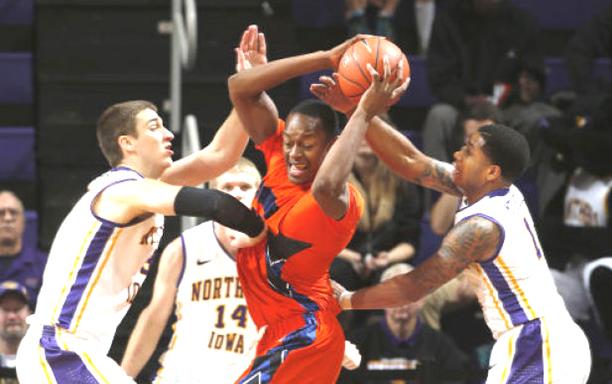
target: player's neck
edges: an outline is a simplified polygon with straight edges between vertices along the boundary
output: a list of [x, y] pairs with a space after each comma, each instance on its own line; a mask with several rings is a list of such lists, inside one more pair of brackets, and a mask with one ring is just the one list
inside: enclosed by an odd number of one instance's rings
[[235, 248], [230, 245], [231, 238], [230, 231], [225, 227], [216, 223], [213, 226], [215, 235], [218, 240], [223, 247], [231, 256], [235, 258], [238, 252], [238, 248]]
[[473, 191], [464, 191], [464, 194], [467, 200], [470, 205], [475, 203], [484, 197], [492, 192], [500, 189], [509, 188], [511, 184], [500, 181], [496, 181], [498, 182], [489, 183], [485, 185], [481, 188], [479, 188]]
[[137, 159], [129, 158], [124, 158], [121, 163], [120, 163], [115, 167], [124, 167], [128, 168], [137, 172], [141, 175], [146, 178], [157, 179], [160, 177], [163, 172], [143, 163]]

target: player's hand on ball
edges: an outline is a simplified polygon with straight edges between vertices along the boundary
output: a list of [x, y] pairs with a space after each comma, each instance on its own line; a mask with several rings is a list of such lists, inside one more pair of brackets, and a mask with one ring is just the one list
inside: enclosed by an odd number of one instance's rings
[[318, 98], [329, 105], [334, 109], [339, 112], [346, 114], [352, 113], [356, 107], [353, 102], [342, 93], [338, 84], [338, 74], [333, 72], [332, 77], [326, 76], [321, 76], [319, 79], [320, 83], [311, 84], [310, 91]]
[[336, 70], [338, 67], [341, 59], [346, 50], [352, 46], [356, 42], [362, 39], [373, 37], [373, 35], [363, 34], [359, 34], [348, 39], [342, 43], [332, 48], [326, 52], [330, 61], [330, 67]]
[[342, 365], [345, 368], [349, 370], [353, 370], [358, 368], [360, 364], [362, 358], [360, 353], [356, 346], [352, 343], [345, 339], [345, 350]]
[[[395, 99], [399, 98], [406, 88], [400, 76], [391, 76], [392, 70], [390, 67], [388, 58], [385, 54], [383, 58], [383, 65], [384, 71], [380, 75], [368, 62], [367, 68], [372, 77], [372, 81], [369, 87], [361, 98], [358, 107], [366, 113], [367, 119], [371, 118], [386, 111]], [[397, 65], [393, 70], [397, 70], [397, 73], [402, 73], [403, 62], [399, 61]]]

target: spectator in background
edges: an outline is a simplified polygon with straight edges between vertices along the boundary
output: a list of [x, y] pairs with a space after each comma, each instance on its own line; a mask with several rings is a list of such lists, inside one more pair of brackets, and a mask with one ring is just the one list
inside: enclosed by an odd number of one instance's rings
[[399, 3], [395, 16], [394, 29], [397, 44], [401, 47], [402, 51], [410, 55], [425, 55], [428, 50], [435, 18], [443, 11], [449, 0], [404, 0]]
[[408, 260], [413, 257], [418, 246], [419, 228], [419, 220], [421, 209], [419, 192], [416, 186], [404, 182], [392, 173], [376, 156], [364, 139], [359, 149], [349, 181], [356, 187], [364, 198], [364, 210], [354, 235], [346, 248], [341, 251], [337, 258], [333, 261], [330, 273], [333, 279], [357, 289], [378, 281], [382, 270], [392, 264]]
[[[27, 329], [26, 318], [30, 313], [28, 305], [28, 294], [26, 288], [18, 282], [12, 281], [4, 281], [0, 286], [0, 368], [7, 368], [14, 369], [16, 364], [16, 355], [19, 344]], [[5, 384], [17, 383], [17, 380], [4, 379], [0, 378], [0, 383]]]
[[537, 26], [533, 18], [508, 0], [453, 0], [444, 12], [435, 18], [427, 59], [428, 80], [433, 93], [441, 102], [433, 106], [426, 119], [423, 129], [424, 150], [426, 154], [443, 161], [452, 160], [440, 145], [450, 134], [461, 110], [484, 101], [489, 101], [498, 106], [503, 106], [512, 87], [517, 83], [520, 68], [543, 67], [543, 59]]
[[13, 192], [3, 189], [0, 193], [0, 282], [9, 280], [16, 281], [26, 287], [31, 300], [30, 304], [32, 309], [36, 301], [36, 297], [40, 288], [47, 255], [37, 249], [35, 244], [24, 243], [25, 217], [23, 203]]
[[576, 33], [569, 43], [566, 50], [566, 58], [567, 66], [573, 90], [580, 94], [585, 94], [601, 92], [602, 88], [600, 79], [593, 78], [592, 69], [593, 60], [600, 57], [612, 57], [612, 5], [602, 12], [598, 13], [595, 17]]
[[[362, 362], [358, 369], [351, 372], [343, 370], [338, 383], [342, 384], [357, 383], [365, 384], [384, 383], [398, 383], [390, 377], [385, 380], [368, 377], [368, 374], [394, 370], [413, 372], [417, 378], [417, 382], [425, 382], [429, 384], [440, 383], [460, 383], [466, 381], [453, 381], [440, 379], [446, 371], [465, 372], [469, 368], [468, 358], [446, 335], [432, 328], [418, 317], [424, 304], [425, 298], [401, 307], [390, 309], [385, 309], [383, 318], [379, 321], [362, 328], [349, 331], [347, 338], [357, 346], [362, 356]], [[413, 268], [406, 263], [400, 263], [387, 268], [381, 276], [381, 281], [387, 280], [400, 274], [409, 272]]]
[[[346, 0], [346, 11], [350, 37], [359, 33], [374, 34], [386, 37], [391, 40], [394, 40], [393, 19], [400, 0]], [[377, 12], [375, 24], [375, 27], [372, 31], [369, 27], [366, 12], [369, 6], [376, 8]]]

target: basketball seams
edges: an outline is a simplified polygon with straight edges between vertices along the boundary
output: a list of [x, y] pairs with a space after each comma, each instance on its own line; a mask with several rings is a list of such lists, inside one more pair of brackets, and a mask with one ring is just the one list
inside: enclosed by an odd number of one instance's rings
[[[367, 89], [365, 88], [364, 88], [362, 84], [358, 83], [358, 82], [351, 79], [340, 73], [337, 74], [346, 81], [354, 85], [359, 87], [362, 91], [361, 92], [363, 92]], [[353, 96], [347, 95], [348, 97], [352, 97]], [[358, 95], [362, 95], [360, 94], [362, 93], [358, 94]], [[353, 95], [356, 96], [358, 96], [357, 95]]]
[[[349, 50], [350, 56], [353, 62], [358, 69], [361, 74], [365, 80], [368, 86], [371, 80], [368, 77], [364, 71], [361, 67], [359, 60], [356, 59], [354, 55], [354, 49], [352, 46]], [[364, 88], [364, 90], [366, 89], [368, 88]]]

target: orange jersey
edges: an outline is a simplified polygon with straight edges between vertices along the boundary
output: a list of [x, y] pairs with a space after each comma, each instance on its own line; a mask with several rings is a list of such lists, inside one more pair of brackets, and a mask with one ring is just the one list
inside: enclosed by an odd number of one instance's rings
[[[282, 134], [285, 122], [279, 121], [277, 132], [258, 146], [264, 155], [268, 168], [253, 205], [259, 214], [265, 219], [270, 231], [268, 240], [254, 247], [240, 250], [238, 257], [238, 271], [250, 314], [258, 328], [267, 325], [268, 329], [257, 350], [258, 360], [277, 347], [282, 355], [283, 342], [293, 345], [285, 353], [326, 342], [335, 345], [333, 349], [340, 352], [337, 368], [339, 373], [344, 337], [335, 317], [340, 310], [333, 295], [329, 280], [329, 266], [333, 260], [348, 243], [353, 235], [363, 209], [363, 201], [356, 189], [349, 185], [349, 205], [346, 213], [340, 221], [326, 215], [314, 198], [309, 185], [296, 185], [289, 181], [282, 146]], [[284, 366], [277, 370], [279, 374], [288, 368]], [[326, 359], [325, 354], [321, 354], [316, 359]], [[274, 375], [275, 382], [282, 382], [278, 377]], [[306, 366], [306, 360], [301, 364], [296, 360], [300, 366]], [[335, 339], [325, 341], [321, 337]], [[310, 326], [312, 332], [306, 330]]]

